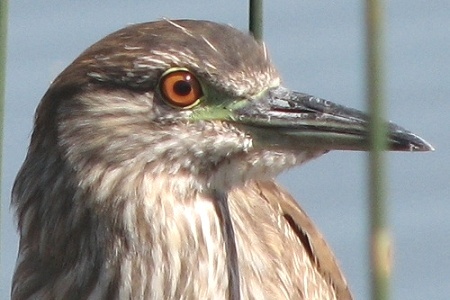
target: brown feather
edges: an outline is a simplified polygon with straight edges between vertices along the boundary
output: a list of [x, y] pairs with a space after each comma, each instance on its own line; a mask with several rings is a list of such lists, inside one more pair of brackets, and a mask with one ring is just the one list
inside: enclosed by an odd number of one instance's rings
[[305, 249], [309, 249], [310, 256], [314, 257], [313, 262], [324, 278], [332, 284], [336, 292], [337, 299], [347, 300], [352, 298], [349, 288], [330, 247], [329, 247], [324, 238], [312, 221], [296, 202], [294, 198], [273, 181], [260, 181], [255, 184], [260, 189], [262, 198], [272, 205], [276, 209], [280, 211], [279, 213], [283, 215], [292, 228], [297, 234]]

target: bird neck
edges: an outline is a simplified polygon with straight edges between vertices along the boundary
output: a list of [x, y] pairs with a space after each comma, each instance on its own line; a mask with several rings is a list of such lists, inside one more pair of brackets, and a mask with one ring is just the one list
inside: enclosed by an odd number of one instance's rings
[[[13, 295], [24, 298], [28, 296], [51, 295], [55, 288], [65, 286], [57, 292], [70, 297], [75, 293], [78, 298], [138, 298], [143, 295], [156, 299], [181, 298], [183, 286], [189, 286], [189, 278], [198, 278], [212, 284], [192, 291], [191, 298], [214, 298], [217, 294], [228, 295], [230, 286], [238, 287], [236, 283], [229, 285], [227, 278], [238, 282], [238, 276], [230, 266], [228, 251], [236, 252], [230, 218], [224, 193], [208, 189], [189, 174], [160, 174], [156, 177], [142, 168], [136, 173], [127, 168], [104, 168], [102, 175], [93, 167], [90, 174], [80, 174], [59, 161], [54, 161], [51, 166], [32, 182], [18, 184], [15, 188], [14, 204], [17, 208], [21, 238], [17, 268], [13, 281]], [[39, 166], [26, 163], [19, 177]], [[91, 181], [80, 181], [79, 178], [91, 178]]]

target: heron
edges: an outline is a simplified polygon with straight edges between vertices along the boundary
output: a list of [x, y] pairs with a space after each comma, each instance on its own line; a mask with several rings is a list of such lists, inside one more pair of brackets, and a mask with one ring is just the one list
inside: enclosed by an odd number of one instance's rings
[[[16, 214], [20, 241], [11, 294], [14, 299], [352, 299], [350, 289], [332, 251], [312, 221], [292, 197], [273, 180], [281, 172], [333, 150], [368, 150], [368, 117], [360, 111], [284, 87], [263, 43], [229, 26], [207, 21], [165, 20], [131, 25], [107, 36], [87, 49], [53, 81], [37, 108], [28, 153], [15, 181], [12, 194], [12, 205]], [[429, 151], [433, 147], [419, 136], [387, 121], [389, 150], [406, 151]]]

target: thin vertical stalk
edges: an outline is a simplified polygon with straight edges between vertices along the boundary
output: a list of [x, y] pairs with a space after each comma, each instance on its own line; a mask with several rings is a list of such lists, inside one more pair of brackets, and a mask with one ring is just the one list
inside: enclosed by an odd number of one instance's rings
[[370, 200], [370, 251], [371, 271], [371, 294], [373, 300], [389, 300], [391, 265], [391, 239], [387, 219], [386, 196], [386, 168], [384, 151], [387, 145], [386, 139], [387, 131], [384, 114], [384, 89], [383, 46], [383, 8], [384, 4], [382, 0], [366, 0], [367, 51], [367, 81], [368, 99], [370, 114], [370, 127], [369, 138], [371, 149], [369, 156], [369, 181], [370, 186], [369, 190]]
[[250, 0], [249, 15], [249, 29], [252, 34], [255, 38], [256, 40], [261, 41], [262, 41], [263, 37], [263, 1], [261, 0]]
[[4, 109], [5, 93], [6, 71], [6, 58], [7, 46], [6, 48], [7, 41], [8, 7], [8, 0], [0, 0], [0, 227], [1, 229], [2, 199], [2, 187], [2, 168], [3, 146], [3, 139]]

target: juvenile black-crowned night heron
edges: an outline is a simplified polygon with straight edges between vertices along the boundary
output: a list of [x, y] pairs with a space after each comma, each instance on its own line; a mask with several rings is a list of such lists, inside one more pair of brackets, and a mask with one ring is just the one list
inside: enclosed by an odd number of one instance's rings
[[[273, 181], [274, 176], [284, 170], [335, 149], [366, 150], [367, 117], [361, 112], [281, 87], [277, 72], [270, 62], [265, 47], [249, 36], [227, 26], [205, 21], [164, 20], [130, 26], [106, 37], [88, 49], [57, 77], [43, 98], [37, 110], [34, 129], [28, 154], [14, 185], [12, 202], [17, 214], [21, 240], [12, 290], [12, 299], [351, 299], [349, 289], [331, 251], [311, 221], [291, 197]], [[393, 124], [389, 124], [391, 150], [424, 151], [432, 149], [423, 139]]]

